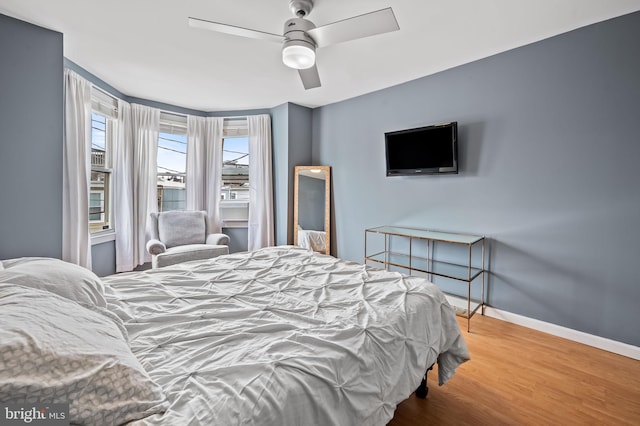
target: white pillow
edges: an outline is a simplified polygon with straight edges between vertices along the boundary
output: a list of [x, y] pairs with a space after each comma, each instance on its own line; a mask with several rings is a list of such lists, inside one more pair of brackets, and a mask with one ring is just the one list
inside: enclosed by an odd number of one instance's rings
[[4, 267], [0, 269], [0, 283], [11, 283], [18, 284], [28, 287], [46, 290], [80, 303], [87, 304], [94, 304], [101, 307], [106, 307], [106, 301], [104, 297], [104, 286], [101, 280], [90, 270], [58, 259], [37, 257], [26, 257], [1, 261]]
[[7, 404], [22, 404], [42, 402], [57, 403], [69, 403], [69, 421], [73, 424], [110, 425], [120, 424], [165, 411], [168, 405], [161, 389], [148, 375], [131, 351], [114, 320], [98, 312], [101, 308], [93, 306], [91, 310], [51, 293], [14, 284], [0, 284], [0, 384], [0, 401]]

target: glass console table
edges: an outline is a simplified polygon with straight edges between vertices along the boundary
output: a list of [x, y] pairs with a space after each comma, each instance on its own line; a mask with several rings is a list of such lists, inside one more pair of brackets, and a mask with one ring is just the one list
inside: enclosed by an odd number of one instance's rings
[[[409, 275], [423, 274], [443, 290], [449, 302], [456, 310], [456, 314], [467, 319], [467, 332], [470, 328], [470, 318], [480, 309], [484, 316], [485, 274], [485, 236], [426, 230], [392, 226], [381, 226], [365, 230], [365, 263], [371, 262], [383, 265], [386, 270], [395, 269], [408, 271]], [[460, 289], [459, 283], [466, 283], [466, 289]]]

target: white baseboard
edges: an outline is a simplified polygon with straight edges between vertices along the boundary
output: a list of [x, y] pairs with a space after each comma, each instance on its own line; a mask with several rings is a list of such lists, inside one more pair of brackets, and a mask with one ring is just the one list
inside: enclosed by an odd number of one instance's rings
[[485, 311], [485, 315], [511, 323], [543, 332], [577, 342], [634, 359], [640, 360], [640, 347], [589, 334], [561, 326], [497, 309], [490, 307], [486, 307]]

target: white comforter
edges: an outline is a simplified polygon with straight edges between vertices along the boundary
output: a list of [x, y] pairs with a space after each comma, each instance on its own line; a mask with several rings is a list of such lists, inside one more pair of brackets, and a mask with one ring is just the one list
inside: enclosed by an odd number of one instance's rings
[[295, 247], [279, 247], [231, 255], [143, 272], [114, 275], [105, 279], [109, 307], [125, 321], [132, 349], [152, 378], [158, 382], [166, 393], [171, 408], [164, 414], [145, 419], [144, 424], [188, 425], [384, 425], [392, 418], [396, 405], [415, 390], [427, 368], [438, 359], [441, 384], [453, 375], [455, 368], [469, 357], [467, 348], [459, 330], [454, 311], [437, 288], [423, 279], [374, 269]]

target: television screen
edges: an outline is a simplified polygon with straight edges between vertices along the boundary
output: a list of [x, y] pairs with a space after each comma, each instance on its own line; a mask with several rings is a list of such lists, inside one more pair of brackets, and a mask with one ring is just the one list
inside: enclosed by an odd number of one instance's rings
[[387, 176], [404, 176], [426, 174], [458, 174], [457, 148], [457, 122], [442, 124], [385, 133], [385, 141], [387, 172]]

